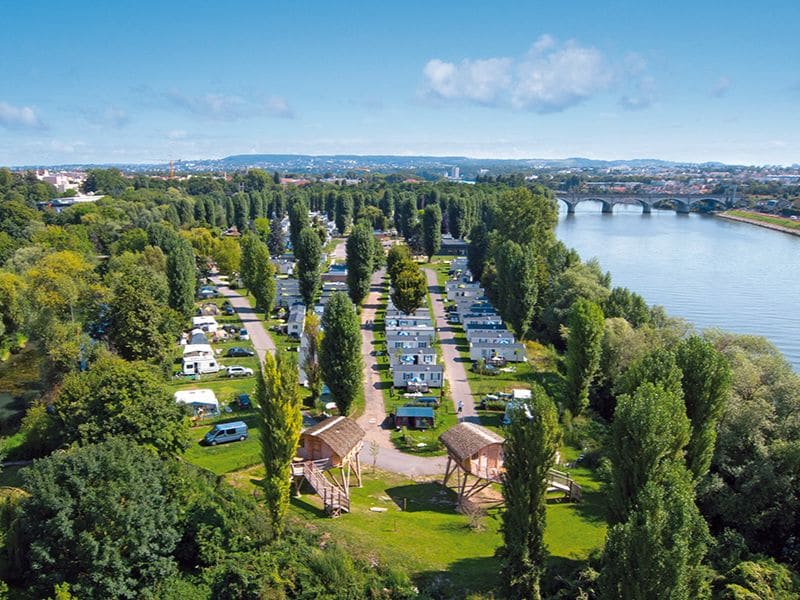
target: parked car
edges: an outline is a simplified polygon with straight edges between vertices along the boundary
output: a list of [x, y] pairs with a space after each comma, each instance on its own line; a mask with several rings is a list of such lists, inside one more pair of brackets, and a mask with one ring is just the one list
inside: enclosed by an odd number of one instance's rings
[[246, 348], [240, 347], [231, 347], [226, 351], [226, 356], [231, 357], [250, 357], [255, 355], [254, 351]]
[[227, 376], [230, 377], [253, 376], [253, 369], [236, 365], [238, 366], [231, 366], [227, 367]]
[[225, 305], [223, 309], [224, 314], [228, 316], [234, 316], [236, 312], [232, 305]]
[[203, 441], [207, 445], [214, 446], [218, 444], [236, 441], [244, 441], [248, 436], [248, 426], [242, 421], [223, 423], [216, 424], [213, 429], [206, 434]]
[[248, 409], [252, 407], [252, 403], [250, 398], [248, 394], [244, 393], [239, 395], [237, 398], [237, 404], [240, 409]]
[[244, 341], [248, 341], [250, 339], [248, 331], [244, 328], [241, 328], [238, 333], [239, 339]]

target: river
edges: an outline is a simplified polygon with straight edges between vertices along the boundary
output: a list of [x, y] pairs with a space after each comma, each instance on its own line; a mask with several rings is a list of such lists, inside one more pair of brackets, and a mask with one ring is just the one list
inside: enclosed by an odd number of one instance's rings
[[733, 222], [701, 214], [678, 215], [673, 211], [659, 210], [643, 216], [640, 206], [616, 205], [613, 215], [602, 214], [600, 203], [585, 202], [578, 205], [575, 215], [568, 215], [562, 203], [556, 234], [567, 246], [575, 248], [585, 260], [596, 257], [604, 270], [611, 271], [613, 285], [626, 287], [642, 295], [649, 303], [663, 305], [670, 315], [683, 317], [701, 329], [713, 327], [740, 333], [762, 335], [772, 341], [784, 354], [796, 371], [800, 371], [800, 238], [749, 224]]

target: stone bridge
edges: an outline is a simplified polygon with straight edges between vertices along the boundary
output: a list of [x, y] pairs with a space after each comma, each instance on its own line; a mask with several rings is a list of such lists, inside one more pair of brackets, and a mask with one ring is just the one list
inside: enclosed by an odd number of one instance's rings
[[698, 204], [713, 204], [715, 208], [724, 209], [733, 208], [741, 200], [736, 197], [736, 189], [735, 188], [723, 194], [611, 194], [560, 192], [555, 193], [557, 199], [565, 203], [568, 209], [568, 214], [574, 214], [576, 206], [581, 202], [594, 201], [602, 203], [602, 213], [612, 213], [614, 205], [621, 204], [637, 204], [642, 206], [644, 214], [649, 214], [654, 206], [663, 202], [668, 202], [673, 205], [677, 213], [689, 213], [692, 207]]

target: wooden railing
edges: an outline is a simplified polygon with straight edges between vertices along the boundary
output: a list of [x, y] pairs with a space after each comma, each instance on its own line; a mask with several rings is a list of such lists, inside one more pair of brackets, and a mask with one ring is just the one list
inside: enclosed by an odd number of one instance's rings
[[302, 464], [303, 470], [302, 474], [322, 500], [326, 511], [333, 516], [337, 516], [343, 511], [350, 512], [350, 501], [346, 494], [339, 488], [335, 486], [326, 479], [323, 473], [320, 469], [320, 465], [326, 465], [330, 462], [326, 460], [324, 461], [307, 461]]
[[553, 469], [550, 469], [548, 476], [548, 486], [565, 492], [572, 501], [580, 501], [582, 494], [581, 486], [571, 479], [570, 475], [564, 472]]

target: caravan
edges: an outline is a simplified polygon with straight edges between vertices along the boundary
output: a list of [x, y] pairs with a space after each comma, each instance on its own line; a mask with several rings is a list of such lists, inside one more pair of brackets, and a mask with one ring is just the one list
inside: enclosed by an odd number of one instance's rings
[[178, 404], [186, 406], [192, 414], [199, 417], [220, 414], [219, 403], [212, 389], [193, 389], [191, 390], [182, 390], [174, 392], [174, 399]]
[[209, 344], [187, 344], [183, 349], [182, 370], [182, 375], [195, 375], [209, 373], [215, 373], [219, 371], [221, 367], [214, 354], [213, 350]]

